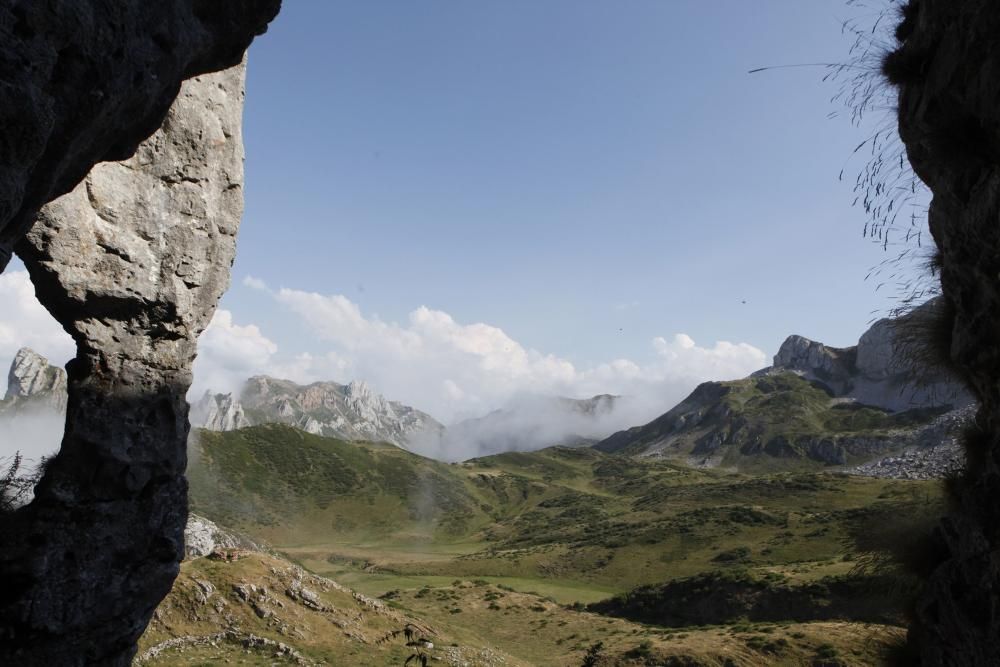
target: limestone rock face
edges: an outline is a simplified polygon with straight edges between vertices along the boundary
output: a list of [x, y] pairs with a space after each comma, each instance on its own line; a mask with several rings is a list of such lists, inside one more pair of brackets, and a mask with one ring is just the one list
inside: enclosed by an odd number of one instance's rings
[[833, 348], [798, 335], [792, 335], [783, 343], [774, 359], [773, 367], [800, 372], [809, 379], [818, 380], [831, 387], [836, 393], [845, 394], [853, 388], [852, 376], [856, 375], [856, 348]]
[[98, 161], [125, 159], [159, 127], [184, 78], [237, 65], [254, 36], [262, 33], [280, 8], [280, 0], [232, 0], [222, 3], [199, 0], [148, 1], [142, 0], [55, 0], [44, 2], [0, 2], [0, 251], [0, 272], [42, 206], [74, 188]]
[[260, 546], [246, 539], [222, 529], [215, 523], [201, 516], [191, 514], [188, 518], [184, 531], [185, 559], [191, 559], [205, 557], [212, 553], [216, 548], [229, 549], [239, 549], [260, 550]]
[[187, 394], [198, 334], [206, 327], [228, 282], [242, 210], [243, 154], [241, 127], [244, 92], [244, 66], [186, 81], [160, 129], [142, 144], [128, 162], [99, 164], [74, 191], [45, 207], [18, 250], [35, 283], [39, 300], [76, 340], [79, 353], [68, 365], [67, 425], [60, 453], [51, 462], [31, 504], [9, 516], [0, 517], [0, 580], [20, 582], [0, 590], [0, 664], [125, 665], [132, 659], [136, 642], [158, 602], [169, 591], [184, 553], [183, 533], [187, 515], [186, 442], [189, 429]]
[[22, 348], [16, 354], [11, 366], [8, 377], [8, 388], [4, 399], [0, 404], [0, 414], [9, 410], [16, 410], [26, 407], [48, 409], [63, 413], [66, 406], [67, 378], [65, 370], [50, 365], [47, 359], [27, 348]]
[[230, 394], [212, 394], [207, 391], [200, 402], [192, 408], [191, 423], [210, 430], [223, 432], [237, 430], [251, 425], [240, 402]]
[[800, 336], [791, 336], [784, 342], [774, 360], [773, 369], [795, 371], [810, 380], [821, 382], [837, 396], [893, 411], [901, 411], [917, 407], [946, 406], [961, 408], [973, 402], [973, 398], [956, 377], [947, 375], [942, 371], [927, 367], [925, 360], [912, 358], [911, 329], [915, 322], [931, 315], [940, 304], [938, 300], [931, 300], [901, 318], [879, 320], [861, 336], [856, 346], [845, 348], [833, 348]]
[[225, 431], [244, 426], [271, 423], [285, 423], [317, 435], [352, 440], [387, 442], [405, 448], [413, 437], [426, 434], [440, 434], [445, 428], [429, 415], [399, 402], [388, 400], [364, 382], [358, 381], [343, 385], [332, 382], [319, 382], [304, 386], [289, 381], [257, 375], [246, 382], [237, 401], [228, 395], [211, 397], [211, 403], [201, 403], [192, 423], [211, 430]]

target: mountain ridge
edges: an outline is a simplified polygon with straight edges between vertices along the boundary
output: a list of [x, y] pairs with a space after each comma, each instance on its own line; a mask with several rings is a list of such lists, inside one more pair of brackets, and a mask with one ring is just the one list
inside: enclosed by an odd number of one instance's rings
[[390, 401], [362, 381], [353, 381], [345, 385], [332, 382], [319, 382], [303, 385], [287, 380], [258, 375], [248, 379], [238, 395], [206, 393], [192, 408], [192, 424], [215, 431], [227, 431], [269, 423], [281, 423], [291, 425], [309, 433], [350, 440], [385, 441], [406, 449], [411, 438], [425, 432], [437, 432], [445, 428], [428, 414], [396, 401]]
[[[912, 448], [928, 448], [955, 436], [967, 419], [971, 396], [941, 371], [918, 370], [911, 356], [908, 327], [933, 314], [933, 299], [903, 318], [880, 320], [861, 336], [856, 346], [837, 349], [797, 335], [786, 338], [771, 366], [740, 380], [702, 383], [680, 403], [647, 424], [620, 431], [593, 446], [602, 452], [679, 459], [696, 466], [750, 468], [858, 465]], [[951, 411], [962, 418], [938, 419]]]

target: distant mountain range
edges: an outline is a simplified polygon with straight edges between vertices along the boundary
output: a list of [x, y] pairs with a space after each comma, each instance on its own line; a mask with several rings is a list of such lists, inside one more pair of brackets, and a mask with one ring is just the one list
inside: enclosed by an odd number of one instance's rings
[[[883, 320], [875, 323], [852, 348], [835, 348], [798, 336], [790, 336], [781, 347], [772, 366], [741, 380], [703, 383], [678, 405], [649, 423], [616, 433], [596, 445], [601, 452], [679, 459], [693, 465], [747, 469], [777, 469], [807, 466], [861, 464], [913, 447], [924, 448], [952, 442], [970, 413], [967, 406], [973, 401], [965, 389], [941, 373], [915, 369], [907, 326], [915, 319]], [[935, 304], [930, 302], [907, 318], [926, 317]]]
[[192, 408], [191, 424], [213, 431], [230, 431], [250, 426], [271, 423], [288, 424], [312, 434], [349, 440], [362, 440], [391, 443], [405, 448], [414, 437], [440, 433], [444, 427], [431, 416], [413, 408], [385, 398], [363, 382], [352, 382], [346, 385], [329, 382], [319, 382], [303, 386], [289, 381], [262, 376], [248, 379], [239, 395], [206, 393]]
[[[607, 395], [584, 399], [526, 395], [483, 417], [461, 421], [447, 428], [430, 415], [400, 402], [389, 400], [361, 380], [348, 383], [320, 382], [304, 385], [263, 375], [249, 378], [238, 394], [206, 392], [191, 408], [191, 425], [211, 431], [226, 432], [263, 424], [282, 423], [313, 434], [341, 439], [389, 443], [427, 455], [454, 460], [508, 451], [531, 451], [554, 445], [590, 446], [627, 423], [619, 410], [628, 399]], [[6, 397], [0, 401], [0, 418], [30, 413], [62, 415], [66, 405], [66, 373], [26, 347], [17, 353], [10, 368]], [[54, 436], [51, 449], [58, 448], [58, 438]]]
[[192, 424], [207, 430], [225, 432], [268, 423], [288, 424], [312, 434], [343, 439], [385, 442], [436, 458], [457, 460], [507, 451], [531, 451], [554, 445], [590, 446], [624, 425], [616, 412], [625, 400], [618, 396], [602, 395], [586, 399], [543, 396], [523, 396], [483, 417], [463, 420], [447, 428], [429, 415], [409, 406], [385, 398], [362, 381], [345, 385], [329, 382], [321, 382], [303, 386], [286, 380], [257, 376], [247, 381], [239, 395], [206, 393], [192, 408]]
[[[226, 432], [267, 424], [286, 424], [311, 434], [351, 441], [385, 442], [440, 460], [455, 461], [513, 451], [531, 451], [553, 446], [593, 447], [606, 453], [674, 459], [696, 466], [759, 470], [804, 469], [828, 466], [851, 467], [907, 475], [908, 450], [919, 450], [924, 470], [935, 474], [954, 465], [957, 434], [969, 417], [971, 396], [947, 376], [915, 366], [906, 325], [933, 312], [932, 301], [904, 319], [877, 321], [852, 348], [836, 348], [799, 336], [789, 336], [775, 356], [773, 365], [740, 380], [703, 383], [679, 404], [649, 423], [622, 430], [631, 414], [628, 399], [607, 394], [584, 399], [524, 395], [502, 409], [446, 427], [426, 413], [382, 396], [364, 382], [300, 384], [264, 376], [250, 377], [238, 395], [206, 393], [191, 409], [192, 425], [209, 431]], [[17, 353], [10, 370], [7, 394], [0, 406], [0, 429], [15, 415], [60, 414], [65, 410], [66, 374], [29, 349]], [[53, 441], [44, 454], [56, 448], [61, 420], [46, 419], [44, 439]], [[17, 435], [20, 440], [40, 441], [43, 437]], [[891, 467], [878, 463], [892, 458]], [[942, 458], [932, 451], [940, 445]]]

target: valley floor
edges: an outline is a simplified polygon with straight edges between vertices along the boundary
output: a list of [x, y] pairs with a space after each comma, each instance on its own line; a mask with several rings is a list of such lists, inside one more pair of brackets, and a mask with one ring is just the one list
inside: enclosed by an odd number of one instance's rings
[[483, 581], [457, 581], [390, 592], [381, 600], [371, 599], [305, 571], [280, 557], [250, 552], [234, 563], [203, 559], [187, 562], [171, 594], [159, 609], [142, 642], [138, 665], [176, 666], [185, 665], [401, 665], [414, 651], [401, 636], [391, 636], [409, 624], [435, 644], [424, 653], [444, 665], [574, 667], [583, 664], [589, 650], [597, 659], [596, 665], [666, 665], [747, 667], [769, 665], [877, 665], [891, 645], [901, 639], [901, 628], [838, 622], [794, 623], [741, 623], [669, 630], [589, 613], [546, 597]]
[[941, 488], [937, 482], [870, 478], [830, 472], [776, 472], [748, 475], [606, 454], [590, 449], [553, 448], [531, 453], [503, 454], [449, 466], [393, 447], [320, 438], [278, 425], [201, 436], [190, 470], [192, 507], [200, 514], [274, 546], [273, 555], [252, 553], [234, 563], [200, 559], [183, 564], [183, 573], [143, 639], [145, 665], [272, 664], [401, 665], [416, 652], [399, 632], [409, 624], [435, 644], [425, 652], [433, 664], [566, 666], [667, 665], [675, 667], [793, 665], [833, 667], [881, 664], [903, 637], [905, 601], [892, 591], [911, 590], [905, 576], [884, 567], [882, 555], [924, 532], [940, 511]]

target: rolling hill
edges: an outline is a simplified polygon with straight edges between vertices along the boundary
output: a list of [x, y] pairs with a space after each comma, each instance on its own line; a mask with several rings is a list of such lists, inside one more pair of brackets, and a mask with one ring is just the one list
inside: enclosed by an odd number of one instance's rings
[[676, 407], [648, 424], [617, 433], [594, 446], [597, 450], [616, 454], [677, 459], [696, 466], [736, 468], [745, 471], [767, 471], [805, 469], [861, 464], [913, 446], [931, 446], [944, 436], [934, 425], [934, 420], [949, 411], [947, 407], [927, 407], [895, 412], [842, 399], [834, 395], [823, 385], [792, 372], [774, 371], [735, 381], [704, 383]]
[[374, 593], [395, 577], [482, 576], [550, 581], [563, 586], [567, 595], [597, 596], [716, 569], [719, 554], [748, 548], [739, 564], [759, 569], [782, 568], [797, 562], [807, 569], [840, 559], [850, 527], [887, 503], [912, 505], [917, 512], [940, 493], [935, 484], [805, 472], [750, 475], [696, 469], [665, 460], [628, 458], [587, 448], [552, 448], [532, 453], [508, 453], [446, 465], [386, 444], [355, 443], [314, 436], [280, 424], [224, 433], [202, 432], [192, 448], [189, 475], [193, 511], [271, 543], [317, 572], [334, 575]]

